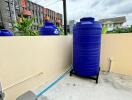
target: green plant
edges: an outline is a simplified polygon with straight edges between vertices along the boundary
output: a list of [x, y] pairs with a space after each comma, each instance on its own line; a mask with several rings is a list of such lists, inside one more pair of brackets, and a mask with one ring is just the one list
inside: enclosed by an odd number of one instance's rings
[[62, 27], [60, 26], [56, 28], [60, 29], [58, 30], [60, 31], [60, 35], [64, 35], [64, 31]]
[[32, 31], [31, 26], [34, 27], [36, 26], [33, 25], [33, 21], [36, 19], [34, 18], [29, 19], [27, 18], [22, 18], [22, 21], [20, 22], [16, 22], [15, 28], [17, 28], [19, 30], [20, 34], [20, 35], [25, 36], [35, 36], [39, 35], [39, 32], [35, 30], [33, 30]]
[[102, 30], [102, 34], [106, 34], [107, 32], [107, 27], [105, 26], [103, 26]]

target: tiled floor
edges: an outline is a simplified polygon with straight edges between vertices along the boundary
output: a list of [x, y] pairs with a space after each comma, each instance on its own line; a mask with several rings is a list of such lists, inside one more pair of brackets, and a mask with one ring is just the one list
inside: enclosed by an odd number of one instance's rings
[[38, 99], [41, 100], [132, 100], [132, 77], [125, 76], [111, 73], [107, 73], [103, 72], [100, 74], [99, 83], [97, 84], [95, 84], [95, 81], [90, 79], [82, 78], [75, 76], [74, 75], [71, 77], [68, 75], [57, 84], [48, 91], [42, 96]]

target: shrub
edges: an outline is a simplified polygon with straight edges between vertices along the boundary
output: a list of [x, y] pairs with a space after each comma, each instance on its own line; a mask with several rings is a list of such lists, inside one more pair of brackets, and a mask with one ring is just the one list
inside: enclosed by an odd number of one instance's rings
[[[20, 34], [20, 35], [25, 36], [35, 36], [39, 35], [39, 32], [35, 30], [33, 30], [32, 31], [31, 26], [34, 27], [35, 27], [33, 24], [33, 20], [34, 22], [35, 18], [30, 19], [26, 18], [22, 18], [22, 21], [20, 22], [16, 22], [15, 28], [17, 28], [19, 30]], [[15, 35], [16, 35], [16, 34], [15, 33]]]

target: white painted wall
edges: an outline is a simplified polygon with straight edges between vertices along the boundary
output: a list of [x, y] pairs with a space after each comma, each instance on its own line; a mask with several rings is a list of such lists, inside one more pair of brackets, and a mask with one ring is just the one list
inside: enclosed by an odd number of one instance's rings
[[19, 37], [0, 37], [0, 81], [1, 81], [6, 95], [6, 99], [4, 100], [13, 100], [20, 95], [28, 90], [34, 90], [41, 86], [50, 82], [61, 74], [71, 65], [72, 47], [72, 37], [66, 36], [56, 36], [36, 37], [25, 37], [21, 36]]

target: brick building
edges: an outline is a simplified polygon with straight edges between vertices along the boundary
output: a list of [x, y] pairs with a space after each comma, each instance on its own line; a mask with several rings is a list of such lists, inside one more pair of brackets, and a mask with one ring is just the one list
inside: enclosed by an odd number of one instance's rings
[[[0, 7], [1, 5], [0, 9], [1, 9], [0, 11], [2, 16], [0, 16], [1, 19], [0, 20], [0, 23], [4, 22], [5, 23], [4, 27], [8, 29], [14, 25], [14, 20], [18, 20], [22, 17], [25, 17], [31, 19], [31, 18], [35, 18], [35, 20], [33, 24], [37, 26], [38, 24], [42, 24], [47, 16], [51, 22], [52, 21], [55, 25], [61, 25], [62, 27], [62, 14], [56, 12], [47, 8], [45, 8], [42, 6], [28, 0], [2, 0], [2, 2], [0, 2]], [[2, 18], [6, 19], [1, 21]], [[36, 30], [39, 27], [35, 27]], [[1, 6], [2, 5], [4, 6]], [[5, 11], [2, 11], [3, 10]]]
[[25, 0], [15, 0], [16, 14], [16, 16], [18, 16], [22, 15], [29, 18], [33, 18], [34, 17], [36, 19], [34, 23], [35, 25], [39, 23], [43, 23], [46, 17], [49, 17], [49, 20], [55, 24], [56, 25], [60, 24], [61, 26], [62, 24], [62, 14], [56, 12], [47, 8], [45, 8], [42, 6], [32, 2], [28, 0], [29, 1]]
[[16, 20], [15, 10], [14, 5], [14, 0], [1, 0], [0, 3], [0, 25], [3, 25], [5, 28], [10, 29], [13, 25], [14, 27], [15, 22], [14, 24], [14, 20]]
[[60, 23], [62, 26], [62, 14], [56, 12], [47, 8], [44, 8], [44, 14], [45, 18], [47, 15], [52, 23], [53, 22], [56, 26], [57, 25]]

